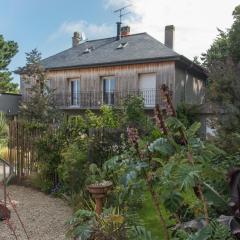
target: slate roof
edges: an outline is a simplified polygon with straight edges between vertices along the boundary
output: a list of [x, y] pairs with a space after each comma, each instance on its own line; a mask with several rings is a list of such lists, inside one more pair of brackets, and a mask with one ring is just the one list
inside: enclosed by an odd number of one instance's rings
[[[124, 37], [120, 40], [116, 41], [116, 37], [87, 41], [82, 43], [76, 47], [71, 48], [50, 57], [43, 60], [43, 64], [46, 69], [58, 68], [67, 67], [75, 67], [97, 65], [127, 62], [160, 58], [172, 58], [180, 55], [175, 52], [169, 48], [146, 33], [142, 33], [138, 34], [135, 34]], [[121, 49], [116, 48], [122, 43], [128, 43], [125, 47]], [[92, 51], [88, 53], [84, 53], [84, 51], [89, 48], [90, 50], [92, 47]]]
[[[139, 33], [126, 36], [119, 40], [116, 40], [116, 37], [86, 41], [80, 44], [76, 47], [73, 47], [42, 60], [43, 66], [47, 69], [76, 68], [80, 68], [96, 66], [107, 66], [120, 65], [134, 63], [139, 63], [154, 62], [170, 60], [175, 60], [180, 62], [186, 66], [190, 67], [205, 77], [206, 75], [205, 70], [185, 57], [177, 53], [146, 33]], [[117, 48], [121, 44], [127, 43], [125, 47], [121, 49]], [[91, 52], [85, 53], [86, 49], [91, 49]]]

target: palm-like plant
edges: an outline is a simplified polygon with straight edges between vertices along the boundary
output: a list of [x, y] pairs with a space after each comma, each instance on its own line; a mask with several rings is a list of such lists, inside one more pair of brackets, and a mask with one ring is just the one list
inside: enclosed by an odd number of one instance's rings
[[135, 216], [133, 221], [133, 216], [129, 216], [128, 214], [124, 213], [118, 208], [113, 208], [105, 209], [101, 215], [97, 215], [94, 211], [94, 206], [93, 202], [89, 209], [80, 209], [73, 214], [72, 218], [68, 222], [69, 229], [68, 230], [67, 237], [74, 238], [80, 238], [82, 240], [92, 240], [96, 239], [109, 240], [126, 240], [130, 239], [143, 240], [152, 240], [151, 233], [146, 230], [142, 225], [138, 225], [138, 220]]

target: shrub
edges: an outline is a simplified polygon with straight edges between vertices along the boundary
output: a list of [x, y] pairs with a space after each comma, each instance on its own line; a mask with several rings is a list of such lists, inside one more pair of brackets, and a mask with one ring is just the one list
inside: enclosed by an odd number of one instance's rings
[[87, 110], [86, 113], [85, 118], [86, 116], [86, 121], [88, 128], [111, 128], [111, 129], [119, 127], [120, 123], [120, 121], [119, 117], [116, 112], [116, 111], [113, 107], [105, 105], [102, 105], [100, 109], [100, 114], [98, 115], [94, 113], [90, 110]]
[[61, 150], [63, 145], [63, 142], [56, 133], [50, 131], [40, 138], [36, 143], [36, 149], [38, 160], [38, 162], [39, 176], [43, 184], [42, 185], [42, 190], [45, 192], [50, 192], [58, 183], [58, 179], [57, 170], [58, 166], [60, 163], [62, 158], [61, 154]]
[[87, 157], [87, 153], [85, 147], [80, 147], [77, 143], [73, 143], [63, 149], [62, 154], [62, 160], [59, 166], [58, 167], [58, 171], [60, 179], [63, 185], [64, 191], [71, 194], [80, 192], [82, 188], [83, 189], [87, 172], [86, 174]]
[[126, 125], [138, 128], [142, 129], [141, 128], [146, 125], [146, 116], [144, 112], [144, 102], [143, 97], [137, 96], [128, 96], [124, 101], [123, 105], [124, 109], [124, 114], [125, 118], [124, 120]]
[[8, 131], [7, 124], [5, 116], [1, 111], [0, 113], [0, 150], [3, 154], [3, 149], [6, 147], [7, 143]]
[[147, 231], [140, 223], [136, 216], [126, 214], [124, 211], [117, 208], [111, 208], [105, 209], [101, 215], [97, 215], [90, 206], [90, 209], [80, 209], [74, 213], [73, 217], [68, 221], [68, 231], [67, 236], [73, 238], [79, 238], [83, 240], [97, 239], [108, 240], [126, 240], [130, 239], [143, 240], [152, 240], [151, 233]]
[[198, 121], [196, 114], [197, 112], [197, 106], [189, 104], [183, 103], [182, 103], [178, 105], [176, 110], [178, 119], [185, 125], [183, 126], [189, 127], [196, 121]]

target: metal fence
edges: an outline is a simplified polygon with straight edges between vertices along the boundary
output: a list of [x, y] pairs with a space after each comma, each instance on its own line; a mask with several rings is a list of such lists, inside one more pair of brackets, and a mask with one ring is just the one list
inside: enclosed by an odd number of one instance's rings
[[104, 104], [116, 106], [120, 106], [125, 99], [130, 96], [140, 96], [143, 98], [144, 104], [146, 108], [154, 108], [156, 104], [162, 104], [162, 100], [160, 94], [160, 90], [154, 89], [146, 89], [142, 90], [138, 90], [118, 91], [111, 91], [107, 92], [97, 91], [83, 91], [72, 93], [67, 93], [55, 94], [54, 98], [56, 103], [58, 107], [62, 107], [62, 108], [66, 107], [89, 108], [97, 108]]

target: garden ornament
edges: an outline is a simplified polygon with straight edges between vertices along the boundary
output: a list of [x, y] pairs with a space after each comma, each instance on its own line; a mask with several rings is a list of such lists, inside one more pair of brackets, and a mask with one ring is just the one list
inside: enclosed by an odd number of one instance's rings
[[92, 184], [87, 187], [88, 191], [93, 195], [91, 196], [95, 199], [96, 207], [96, 212], [99, 216], [102, 213], [103, 201], [109, 191], [112, 187], [112, 185], [113, 185], [111, 181], [103, 181], [99, 183], [96, 183]]

